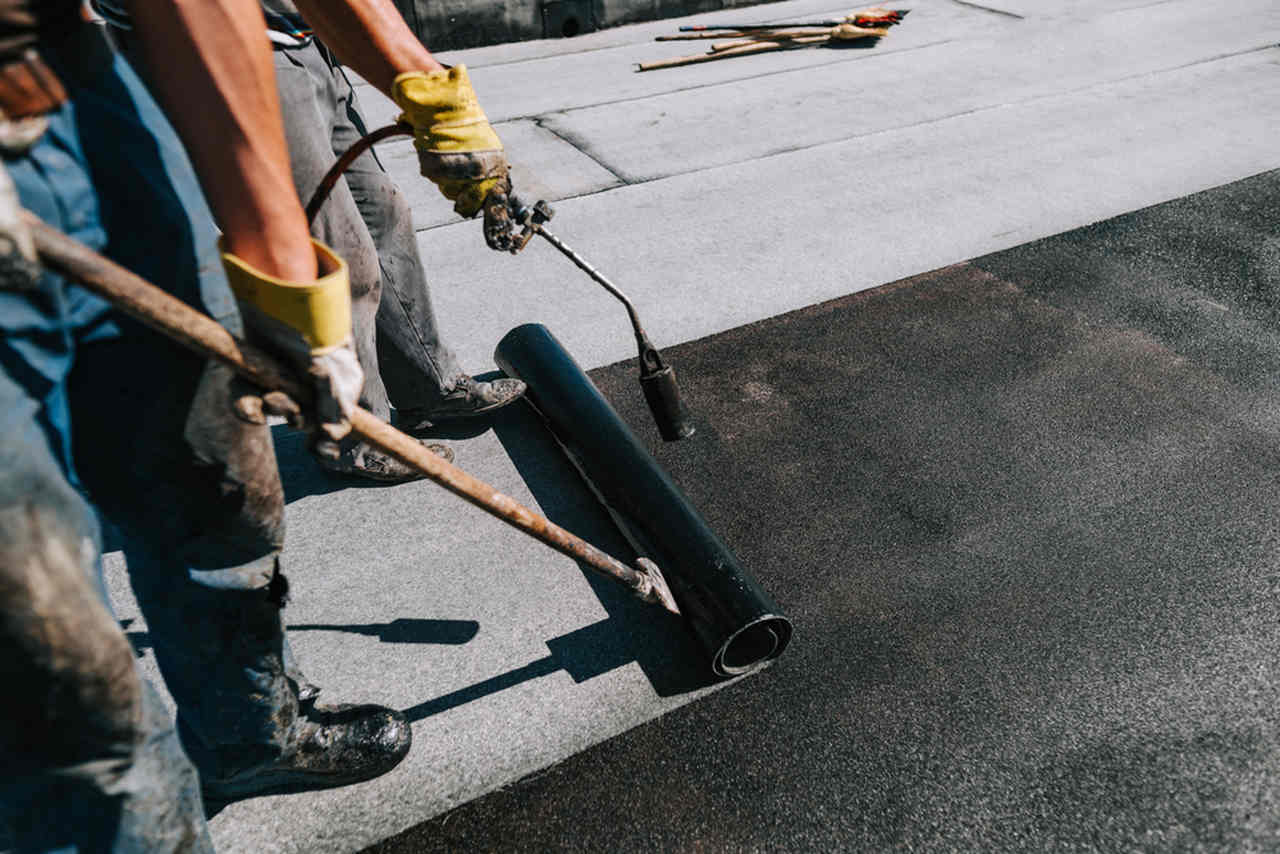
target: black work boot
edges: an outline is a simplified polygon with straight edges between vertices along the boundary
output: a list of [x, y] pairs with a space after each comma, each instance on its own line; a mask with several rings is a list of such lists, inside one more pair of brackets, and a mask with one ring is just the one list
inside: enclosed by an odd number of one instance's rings
[[372, 779], [394, 768], [408, 753], [412, 740], [409, 722], [400, 712], [377, 705], [340, 705], [325, 707], [304, 703], [298, 708], [279, 755], [265, 755], [261, 747], [220, 746], [213, 755], [199, 745], [198, 738], [179, 721], [179, 731], [188, 750], [200, 768], [201, 786], [206, 804], [215, 811], [230, 802], [246, 798], [332, 788]]
[[510, 378], [500, 378], [490, 381], [479, 381], [467, 375], [458, 380], [453, 389], [443, 395], [440, 401], [431, 406], [397, 411], [397, 424], [401, 429], [411, 432], [426, 429], [439, 422], [472, 417], [489, 413], [515, 402], [525, 393], [527, 386], [522, 380]]
[[178, 735], [186, 753], [198, 771], [208, 813], [215, 812], [228, 801], [260, 795], [336, 787], [376, 777], [394, 767], [408, 752], [412, 735], [407, 721], [401, 713], [376, 705], [322, 707], [313, 703], [317, 690], [302, 673], [285, 637], [281, 611], [288, 597], [288, 584], [273, 553], [249, 564], [218, 570], [188, 570], [186, 579], [156, 575], [162, 584], [139, 586], [158, 661], [178, 707]]
[[[327, 470], [339, 474], [354, 476], [391, 484], [408, 482], [425, 477], [419, 470], [363, 442], [359, 442], [352, 447], [342, 452], [338, 458], [333, 460], [317, 457], [321, 466]], [[454, 462], [454, 453], [448, 446], [437, 442], [417, 440], [434, 454], [448, 462]]]
[[374, 778], [394, 767], [409, 752], [412, 734], [407, 720], [398, 712], [375, 704], [322, 706], [314, 705], [320, 690], [302, 672], [286, 636], [282, 632], [280, 665], [287, 684], [284, 701], [276, 710], [273, 718], [286, 728], [267, 745], [222, 745], [210, 751], [180, 718], [178, 730], [189, 755], [198, 756], [202, 793], [211, 813], [236, 800], [272, 794], [283, 794], [341, 786]]

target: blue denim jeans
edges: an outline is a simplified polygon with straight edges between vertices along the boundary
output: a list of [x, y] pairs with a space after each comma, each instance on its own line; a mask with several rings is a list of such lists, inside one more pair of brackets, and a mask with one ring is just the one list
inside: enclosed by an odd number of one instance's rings
[[[47, 271], [36, 292], [0, 292], [0, 679], [6, 706], [0, 718], [0, 806], [22, 851], [211, 851], [192, 761], [216, 763], [240, 749], [259, 758], [279, 752], [297, 707], [296, 684], [285, 675], [278, 556], [283, 536], [283, 497], [268, 429], [240, 422], [230, 412], [230, 375], [120, 314], [86, 291]], [[184, 151], [142, 84], [91, 27], [45, 53], [71, 95], [33, 149], [5, 161], [25, 208], [237, 331], [239, 321], [215, 248], [213, 224]], [[132, 650], [110, 611], [101, 579], [99, 513], [121, 531], [133, 585], [164, 677], [190, 740], [184, 751], [158, 699], [137, 672]]]

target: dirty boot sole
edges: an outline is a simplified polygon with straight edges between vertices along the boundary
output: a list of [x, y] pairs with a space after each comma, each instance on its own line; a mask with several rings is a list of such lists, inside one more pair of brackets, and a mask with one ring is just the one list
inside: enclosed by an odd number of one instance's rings
[[[391, 456], [362, 443], [358, 449], [346, 453], [337, 460], [318, 459], [322, 467], [332, 473], [392, 484], [409, 482], [426, 477], [423, 473]], [[438, 457], [450, 463], [454, 462], [454, 453], [447, 445], [418, 439], [421, 444]]]
[[511, 378], [502, 378], [482, 383], [469, 377], [459, 381], [457, 388], [436, 405], [428, 408], [414, 408], [397, 412], [396, 426], [411, 433], [428, 429], [436, 424], [488, 415], [519, 400], [528, 389], [523, 381]]

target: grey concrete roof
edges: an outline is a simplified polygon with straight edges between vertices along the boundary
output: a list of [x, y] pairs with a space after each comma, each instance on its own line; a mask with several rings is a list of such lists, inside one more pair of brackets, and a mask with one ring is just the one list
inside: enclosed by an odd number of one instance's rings
[[[650, 39], [680, 22], [647, 24], [566, 40], [476, 49], [443, 58], [469, 64], [482, 101], [508, 145], [518, 189], [557, 202], [552, 228], [631, 294], [659, 347], [677, 345], [1280, 167], [1274, 139], [1280, 8], [1268, 0], [1239, 0], [1207, 10], [1198, 1], [984, 3], [919, 0], [904, 24], [872, 50], [803, 50], [637, 75], [634, 62], [699, 49]], [[334, 792], [262, 799], [233, 805], [212, 821], [216, 841], [226, 851], [350, 851], [391, 836], [694, 700], [710, 689], [673, 693], [656, 677], [696, 655], [688, 640], [656, 631], [641, 613], [590, 582], [573, 563], [517, 535], [430, 484], [356, 488], [316, 472], [294, 436], [281, 432], [279, 445], [290, 505], [287, 559], [296, 598], [286, 613], [302, 665], [333, 701], [377, 701], [412, 711], [416, 743], [406, 762], [381, 779]], [[472, 371], [490, 370], [493, 345], [510, 327], [544, 321], [589, 369], [635, 356], [621, 308], [552, 250], [538, 244], [517, 258], [488, 252], [475, 222], [457, 222], [436, 190], [417, 177], [411, 150], [402, 142], [381, 146], [384, 161], [411, 197], [444, 331]], [[493, 431], [454, 440], [460, 466], [619, 552], [624, 548], [527, 414], [504, 415]], [[797, 1], [700, 17], [699, 21], [832, 13], [829, 3]], [[137, 638], [143, 632], [117, 555], [108, 560], [113, 594]], [[365, 86], [361, 98], [374, 126], [395, 116], [389, 102]], [[729, 699], [714, 698], [689, 710], [702, 727], [714, 728]], [[566, 669], [547, 642], [568, 637], [587, 664]], [[771, 726], [746, 717], [733, 721], [742, 738], [766, 739]], [[770, 672], [720, 695], [740, 698], [775, 676]], [[770, 576], [779, 600], [801, 607], [780, 576]], [[800, 646], [789, 668], [815, 667]], [[605, 763], [620, 781], [641, 771]]]

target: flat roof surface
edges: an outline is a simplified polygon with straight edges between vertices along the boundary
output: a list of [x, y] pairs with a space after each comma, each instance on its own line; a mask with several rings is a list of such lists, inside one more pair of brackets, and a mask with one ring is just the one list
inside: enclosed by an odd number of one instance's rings
[[[441, 55], [469, 66], [481, 101], [506, 144], [520, 193], [554, 203], [553, 230], [631, 295], [655, 344], [672, 353], [701, 431], [690, 443], [656, 449], [710, 521], [797, 622], [796, 642], [774, 669], [732, 684], [672, 679], [698, 667], [698, 648], [545, 549], [428, 483], [375, 487], [322, 475], [291, 432], [277, 431], [290, 525], [285, 555], [294, 598], [285, 615], [302, 665], [330, 702], [384, 702], [414, 717], [414, 750], [391, 774], [344, 790], [237, 802], [211, 821], [220, 851], [348, 852], [376, 843], [560, 763], [602, 776], [550, 794], [541, 838], [524, 783], [514, 793], [505, 842], [571, 847], [622, 814], [588, 796], [630, 784], [635, 827], [672, 828], [659, 847], [878, 845], [891, 825], [919, 844], [961, 844], [914, 817], [972, 823], [975, 840], [1003, 822], [1066, 833], [1044, 804], [1076, 805], [1092, 820], [1116, 799], [1132, 805], [1101, 843], [1130, 840], [1142, 815], [1220, 829], [1252, 802], [1238, 832], [1264, 834], [1273, 813], [1267, 608], [1268, 453], [1270, 339], [1239, 319], [1263, 302], [1276, 267], [1274, 228], [1237, 231], [1193, 207], [1142, 255], [1122, 253], [1126, 232], [1100, 232], [1099, 289], [1064, 281], [1075, 255], [1006, 255], [1040, 267], [953, 266], [1277, 169], [1279, 7], [1270, 0], [1235, 0], [1211, 11], [1191, 0], [919, 1], [904, 23], [872, 49], [805, 49], [637, 74], [634, 63], [703, 49], [651, 39], [686, 21], [655, 22], [556, 41], [521, 43]], [[643, 439], [657, 443], [634, 382], [634, 343], [621, 306], [546, 245], [511, 258], [485, 249], [478, 222], [458, 222], [401, 140], [378, 150], [411, 202], [443, 332], [472, 372], [491, 371], [494, 344], [519, 323], [544, 322], [597, 378]], [[627, 548], [535, 421], [513, 410], [486, 429], [449, 436], [460, 466], [612, 551]], [[1151, 303], [1108, 302], [1141, 286], [1192, 249], [1203, 259], [1188, 290]], [[844, 14], [819, 0], [796, 0], [696, 17], [697, 24]], [[114, 601], [148, 667], [155, 670], [118, 553], [107, 560]], [[797, 760], [822, 756], [847, 764], [849, 785], [823, 777], [831, 798], [813, 798]], [[1273, 177], [1261, 177], [1224, 204], [1274, 211]], [[367, 86], [357, 86], [371, 128], [395, 118], [395, 107]], [[504, 843], [453, 812], [477, 847]], [[716, 774], [699, 790], [684, 787], [696, 765]], [[933, 279], [840, 301], [933, 270]], [[822, 327], [821, 317], [845, 317], [862, 335]]]
[[[1276, 630], [1280, 568], [1280, 283], [1274, 224], [1280, 220], [1280, 171], [674, 347], [701, 429], [692, 440], [652, 449], [797, 625], [792, 647], [773, 667], [374, 847], [368, 854], [428, 851], [1267, 850], [1280, 832], [1280, 643]], [[628, 365], [612, 365], [592, 375], [629, 421], [644, 422]]]

